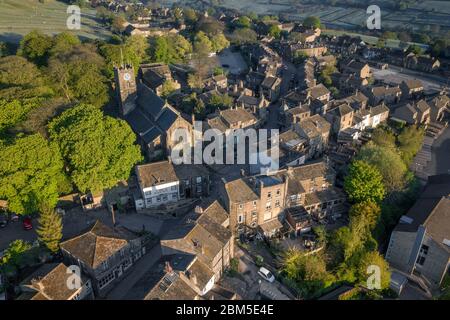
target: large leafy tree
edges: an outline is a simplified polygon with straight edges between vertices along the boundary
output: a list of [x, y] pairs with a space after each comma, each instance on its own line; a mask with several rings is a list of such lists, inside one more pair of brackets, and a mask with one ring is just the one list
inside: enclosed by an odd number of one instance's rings
[[398, 136], [397, 141], [398, 139], [399, 150], [402, 158], [406, 165], [409, 165], [412, 161], [413, 158], [420, 149], [421, 148], [425, 132], [423, 128], [419, 128], [414, 126], [409, 126], [404, 128]]
[[53, 44], [51, 49], [50, 50], [50, 55], [54, 55], [62, 53], [66, 53], [70, 51], [74, 46], [81, 44], [81, 42], [79, 38], [75, 35], [71, 33], [67, 32], [63, 32], [56, 35], [53, 40]]
[[215, 52], [219, 52], [228, 47], [229, 47], [230, 43], [223, 33], [218, 33], [210, 37], [213, 51]]
[[95, 192], [112, 187], [119, 181], [128, 178], [133, 166], [142, 159], [139, 146], [135, 144], [136, 136], [125, 121], [106, 116], [99, 110], [91, 105], [81, 104], [71, 109], [67, 110], [49, 124], [49, 130], [51, 139], [59, 144], [62, 155], [67, 162], [72, 180], [81, 192]]
[[76, 101], [92, 104], [99, 107], [104, 105], [109, 99], [108, 88], [106, 84], [107, 80], [103, 74], [104, 64], [104, 59], [96, 53], [95, 47], [88, 45], [75, 46], [75, 47], [67, 53], [59, 54], [49, 59], [49, 68], [50, 74], [56, 83], [56, 87], [69, 102]]
[[8, 101], [0, 98], [0, 132], [1, 132], [8, 128], [13, 126], [23, 120], [24, 120], [29, 111], [30, 111], [37, 106], [37, 102], [35, 99], [31, 100], [23, 101], [16, 100]]
[[44, 205], [41, 211], [39, 221], [38, 219], [39, 226], [37, 230], [38, 240], [48, 248], [52, 252], [57, 252], [59, 248], [59, 244], [62, 237], [62, 229], [63, 229], [61, 216], [53, 209]]
[[358, 203], [352, 206], [349, 212], [350, 219], [360, 219], [364, 220], [364, 225], [367, 231], [370, 231], [374, 229], [379, 218], [381, 213], [381, 210], [379, 205], [371, 201], [365, 201], [367, 202]]
[[385, 191], [383, 183], [383, 177], [376, 167], [364, 161], [356, 160], [349, 166], [349, 172], [344, 181], [344, 188], [348, 195], [350, 200], [357, 203], [367, 201], [372, 201], [379, 202], [384, 199]]
[[19, 56], [8, 56], [6, 57], [0, 58], [0, 97], [8, 100], [41, 97], [48, 97], [54, 93], [47, 84], [47, 79], [35, 65], [24, 58]]
[[53, 40], [52, 37], [46, 35], [40, 32], [41, 31], [34, 30], [23, 37], [20, 43], [20, 46], [18, 50], [18, 54], [39, 65], [44, 65], [46, 62], [53, 44]]
[[321, 23], [320, 18], [319, 18], [315, 16], [311, 16], [304, 19], [303, 24], [305, 27], [316, 28], [321, 28]]
[[378, 146], [370, 142], [363, 146], [357, 157], [358, 160], [362, 160], [377, 168], [383, 177], [383, 182], [388, 192], [400, 190], [405, 186], [407, 167], [396, 150], [394, 148]]
[[296, 283], [298, 287], [303, 290], [303, 295], [308, 298], [314, 295], [317, 291], [329, 286], [333, 280], [333, 276], [327, 271], [325, 261], [323, 255], [319, 254], [314, 254], [306, 255], [298, 250], [294, 249], [287, 250], [283, 257], [283, 270], [286, 274], [287, 278]]
[[194, 51], [198, 56], [203, 57], [207, 56], [209, 53], [213, 51], [213, 45], [209, 38], [208, 37], [204, 32], [200, 31], [195, 35], [194, 39], [194, 43], [193, 45]]
[[22, 240], [18, 239], [19, 240], [15, 240], [9, 244], [8, 248], [4, 251], [3, 255], [0, 259], [0, 270], [9, 277], [15, 275], [18, 270], [26, 264], [27, 258], [27, 254], [30, 250], [32, 248], [31, 244]]
[[123, 44], [105, 44], [100, 47], [100, 51], [101, 55], [105, 58], [106, 62], [106, 70], [111, 79], [113, 75], [113, 67], [125, 63], [133, 65], [136, 73], [139, 67], [139, 66], [146, 56], [146, 52], [149, 46], [147, 40], [142, 36], [133, 36], [128, 38]]
[[63, 162], [55, 144], [49, 144], [40, 134], [36, 134], [19, 138], [9, 145], [3, 146], [0, 155], [0, 198], [8, 201], [10, 210], [19, 214], [30, 214], [36, 212], [43, 203], [51, 207], [55, 205], [58, 199], [58, 193], [69, 192], [70, 188], [67, 183], [67, 179], [63, 172]]
[[257, 40], [257, 33], [253, 30], [249, 28], [240, 28], [242, 29], [237, 29], [232, 33], [231, 37], [231, 41], [236, 44], [239, 45], [250, 43], [255, 43]]

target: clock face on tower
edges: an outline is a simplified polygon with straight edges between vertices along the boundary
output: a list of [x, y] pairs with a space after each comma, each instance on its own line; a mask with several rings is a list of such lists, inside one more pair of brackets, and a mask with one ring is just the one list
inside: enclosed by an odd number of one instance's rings
[[129, 73], [125, 73], [123, 77], [125, 81], [129, 81], [131, 78], [130, 74]]

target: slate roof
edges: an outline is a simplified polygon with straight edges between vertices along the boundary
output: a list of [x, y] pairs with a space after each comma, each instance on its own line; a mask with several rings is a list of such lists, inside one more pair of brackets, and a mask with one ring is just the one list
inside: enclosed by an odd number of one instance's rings
[[[21, 282], [21, 286], [25, 286], [34, 292], [24, 292], [18, 300], [68, 300], [79, 290], [75, 289], [69, 289], [66, 284], [68, 279], [71, 274], [67, 272], [67, 266], [62, 263], [51, 263], [43, 265]], [[88, 280], [85, 276], [81, 274], [81, 283], [83, 284]]]
[[235, 203], [240, 203], [258, 200], [259, 198], [253, 189], [242, 179], [236, 179], [238, 180], [231, 181], [226, 183], [225, 186], [230, 202]]
[[446, 250], [450, 251], [450, 247], [443, 244], [443, 240], [446, 239], [450, 240], [450, 174], [443, 174], [438, 176], [433, 176], [429, 178], [428, 183], [420, 197], [410, 209], [406, 215], [408, 217], [412, 219], [412, 223], [398, 223], [394, 230], [404, 232], [416, 232], [419, 226], [421, 225], [425, 226], [427, 234], [435, 241], [443, 246]]
[[312, 99], [316, 99], [320, 97], [331, 93], [330, 92], [322, 83], [319, 84], [311, 88], [307, 89], [307, 92], [309, 92], [312, 98]]
[[97, 220], [93, 227], [87, 232], [69, 240], [65, 241], [60, 244], [60, 247], [71, 254], [74, 258], [81, 260], [86, 265], [94, 269], [95, 269], [102, 263], [121, 249], [127, 246], [129, 240], [136, 239], [138, 236], [122, 228], [117, 228], [113, 229], [105, 225]]
[[167, 183], [179, 181], [179, 179], [175, 171], [174, 165], [168, 161], [164, 160], [159, 162], [150, 163], [136, 166], [136, 171], [139, 181], [141, 188], [146, 188]]

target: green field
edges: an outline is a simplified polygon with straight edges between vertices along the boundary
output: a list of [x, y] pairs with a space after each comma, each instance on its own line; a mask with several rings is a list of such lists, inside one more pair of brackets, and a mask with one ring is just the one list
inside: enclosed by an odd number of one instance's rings
[[[37, 0], [0, 0], [0, 41], [14, 42], [18, 42], [22, 36], [34, 29], [36, 29], [48, 34], [54, 34], [69, 30], [66, 25], [66, 21], [69, 16], [66, 11], [67, 9], [67, 4], [54, 0], [46, 0], [45, 3], [41, 3]], [[95, 10], [91, 9], [82, 9], [81, 24], [81, 30], [75, 30], [71, 31], [83, 38], [97, 38], [106, 39], [112, 34], [102, 26], [95, 18]]]

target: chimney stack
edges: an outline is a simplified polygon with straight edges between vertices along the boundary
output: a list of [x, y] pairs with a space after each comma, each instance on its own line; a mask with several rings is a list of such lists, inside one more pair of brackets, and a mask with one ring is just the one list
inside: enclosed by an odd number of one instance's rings
[[173, 270], [171, 266], [169, 261], [167, 261], [165, 262], [165, 266], [164, 270], [165, 272], [170, 274], [171, 272], [172, 274]]

